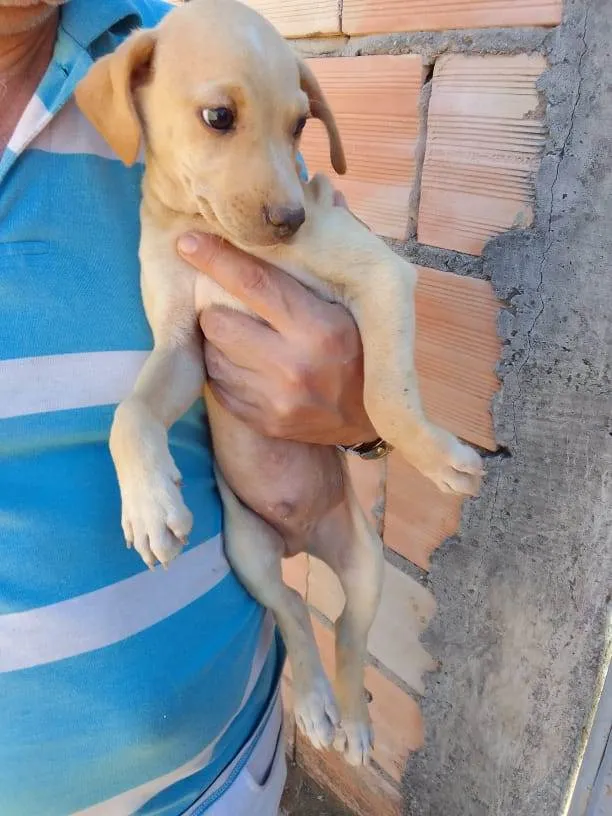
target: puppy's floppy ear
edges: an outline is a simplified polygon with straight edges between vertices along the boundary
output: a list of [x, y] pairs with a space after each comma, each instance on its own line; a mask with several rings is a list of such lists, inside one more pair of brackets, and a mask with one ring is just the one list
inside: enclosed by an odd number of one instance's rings
[[112, 53], [96, 61], [74, 92], [77, 105], [122, 161], [128, 166], [134, 163], [138, 155], [141, 137], [141, 128], [133, 97], [133, 91], [136, 84], [144, 80], [154, 50], [156, 39], [153, 31], [141, 30], [133, 33]]
[[346, 173], [347, 167], [343, 146], [335, 119], [327, 101], [313, 72], [304, 60], [298, 59], [301, 88], [309, 98], [311, 116], [323, 122], [327, 130], [330, 146], [330, 156], [333, 168], [338, 174], [342, 175]]

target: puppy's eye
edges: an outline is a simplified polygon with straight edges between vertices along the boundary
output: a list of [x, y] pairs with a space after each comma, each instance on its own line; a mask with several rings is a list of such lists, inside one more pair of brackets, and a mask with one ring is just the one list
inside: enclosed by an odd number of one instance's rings
[[303, 131], [307, 121], [307, 117], [301, 117], [297, 122], [294, 129], [294, 137], [297, 138], [301, 135], [302, 131]]
[[218, 131], [228, 131], [233, 128], [235, 121], [235, 117], [233, 111], [226, 107], [202, 109], [202, 117], [206, 125], [211, 128]]

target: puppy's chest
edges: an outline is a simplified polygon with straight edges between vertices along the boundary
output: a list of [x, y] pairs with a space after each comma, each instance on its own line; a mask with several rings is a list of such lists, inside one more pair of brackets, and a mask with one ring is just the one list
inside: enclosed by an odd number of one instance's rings
[[199, 273], [196, 277], [194, 293], [196, 314], [200, 313], [211, 306], [221, 306], [249, 314], [252, 314], [251, 310], [247, 307], [239, 300], [230, 294], [212, 279], [208, 275]]
[[[147, 215], [146, 210], [143, 214], [140, 253], [142, 269], [142, 286], [146, 310], [150, 321], [160, 319], [157, 313], [174, 313], [177, 307], [199, 315], [211, 306], [221, 306], [248, 314], [254, 314], [243, 302], [229, 293], [207, 274], [199, 271], [177, 255], [176, 245], [179, 236], [195, 228], [188, 218], [182, 219], [162, 230]], [[290, 246], [280, 248], [254, 248], [240, 247], [243, 251], [286, 273], [321, 298], [330, 302], [342, 302], [342, 295], [307, 269], [307, 258], [295, 259]], [[273, 275], [271, 285], [282, 285], [282, 281], [276, 283]]]
[[[222, 306], [249, 314], [254, 313], [239, 300], [231, 295], [207, 275], [199, 274], [196, 279], [195, 290], [195, 304], [197, 313], [213, 305]], [[321, 298], [330, 302], [339, 302], [340, 299], [330, 286], [320, 280], [310, 273], [286, 261], [279, 260], [278, 256], [272, 252], [268, 253], [263, 251], [258, 253], [256, 257], [281, 270], [292, 277], [305, 286]]]

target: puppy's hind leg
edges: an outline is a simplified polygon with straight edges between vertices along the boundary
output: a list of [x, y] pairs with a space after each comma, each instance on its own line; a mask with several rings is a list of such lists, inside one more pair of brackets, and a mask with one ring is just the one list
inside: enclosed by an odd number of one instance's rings
[[339, 578], [345, 595], [345, 605], [335, 624], [336, 672], [336, 688], [342, 721], [334, 746], [344, 754], [348, 763], [356, 766], [368, 764], [373, 744], [373, 736], [364, 688], [364, 670], [367, 657], [367, 645], [368, 635], [379, 605], [382, 588], [384, 561], [382, 543], [378, 535], [367, 520], [346, 475], [346, 500], [331, 512], [318, 526], [316, 540], [311, 544], [310, 551], [329, 565]]
[[334, 741], [339, 720], [339, 715], [332, 689], [321, 662], [306, 604], [298, 593], [285, 585], [282, 579], [281, 564], [285, 544], [278, 532], [237, 498], [217, 468], [216, 477], [224, 508], [224, 531], [226, 554], [237, 576], [253, 597], [273, 612], [285, 642], [292, 671], [295, 716], [298, 727], [317, 749], [330, 747]]

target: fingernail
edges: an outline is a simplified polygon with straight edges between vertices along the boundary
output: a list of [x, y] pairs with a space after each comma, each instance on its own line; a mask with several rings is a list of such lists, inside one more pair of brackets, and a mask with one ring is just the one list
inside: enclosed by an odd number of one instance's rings
[[193, 254], [197, 251], [199, 244], [197, 237], [192, 234], [188, 233], [179, 237], [178, 242], [178, 249], [181, 254], [189, 255]]

